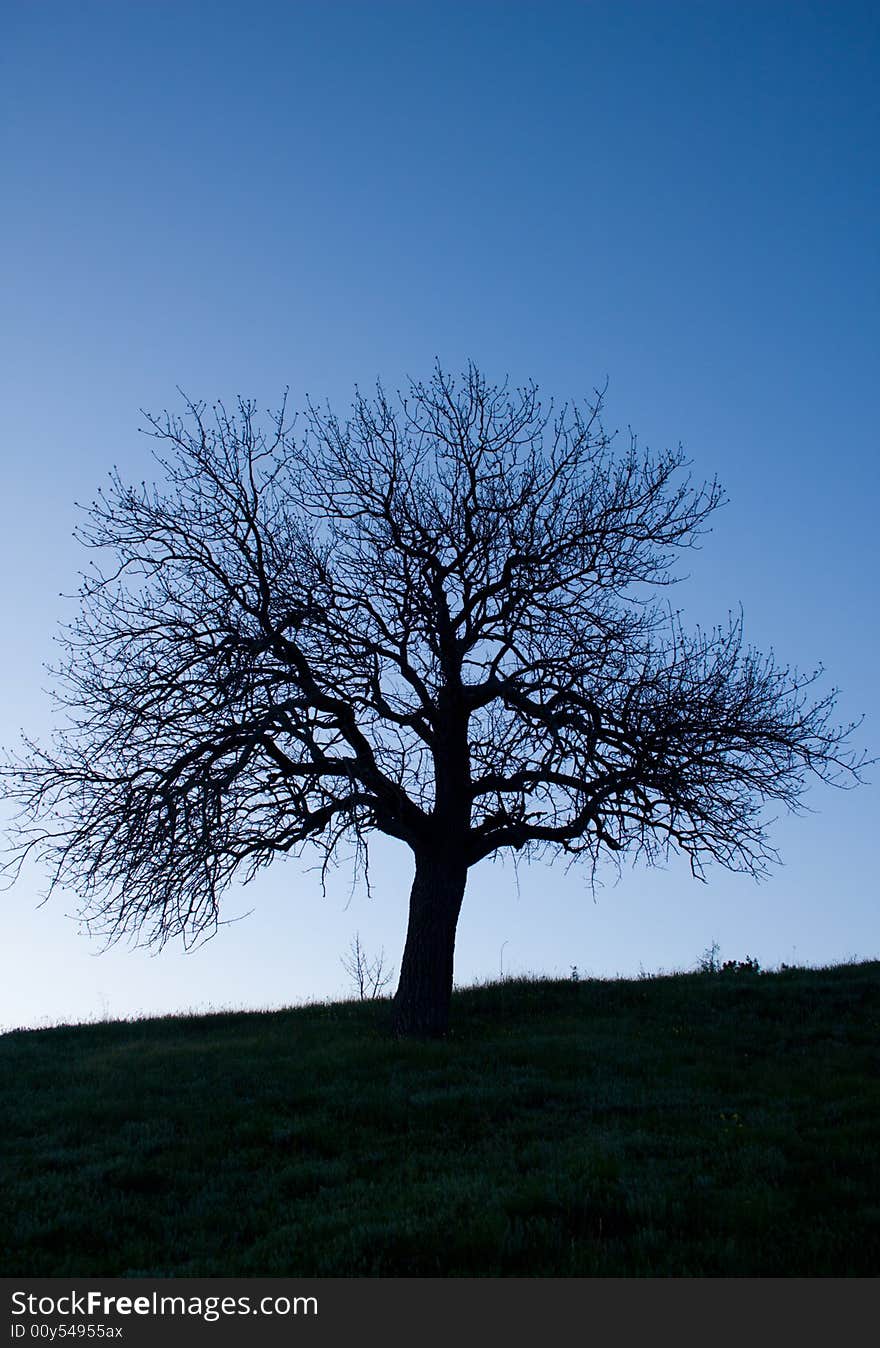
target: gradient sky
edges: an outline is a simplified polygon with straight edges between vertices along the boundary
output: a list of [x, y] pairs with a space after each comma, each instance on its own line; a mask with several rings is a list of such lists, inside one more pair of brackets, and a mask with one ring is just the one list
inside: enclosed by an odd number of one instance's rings
[[[21, 726], [44, 738], [51, 720], [42, 667], [83, 557], [71, 537], [78, 500], [89, 500], [113, 463], [138, 480], [153, 473], [138, 409], [177, 408], [176, 386], [206, 401], [242, 394], [274, 407], [285, 387], [346, 408], [353, 387], [428, 375], [435, 357], [454, 370], [472, 356], [490, 377], [536, 378], [544, 395], [579, 398], [608, 378], [607, 423], [651, 446], [682, 443], [700, 476], [720, 476], [729, 497], [677, 597], [690, 620], [713, 623], [742, 602], [748, 639], [803, 669], [822, 661], [841, 690], [840, 719], [866, 714], [859, 741], [877, 752], [878, 315], [878, 12], [876, 4], [804, 3], [365, 3], [13, 2], [5, 5], [0, 46], [2, 121], [2, 576], [0, 742], [14, 747]], [[875, 853], [880, 792], [872, 784], [849, 794], [818, 786], [806, 798], [814, 813], [780, 820], [772, 835], [786, 863], [764, 884], [716, 870], [702, 886], [681, 866], [629, 870], [595, 894], [575, 870], [484, 865], [472, 872], [458, 935], [456, 978], [462, 984], [508, 972], [622, 974], [692, 967], [714, 940], [725, 957], [819, 964], [880, 955]], [[316, 875], [285, 861], [227, 899], [228, 926], [197, 953], [104, 952], [77, 931], [70, 894], [38, 907], [41, 876], [32, 871], [1, 897], [0, 1028], [195, 1008], [276, 1006], [350, 993], [340, 961], [356, 931], [397, 970], [403, 942], [409, 877], [408, 855], [389, 844], [376, 848], [372, 899], [340, 880], [323, 899]]]

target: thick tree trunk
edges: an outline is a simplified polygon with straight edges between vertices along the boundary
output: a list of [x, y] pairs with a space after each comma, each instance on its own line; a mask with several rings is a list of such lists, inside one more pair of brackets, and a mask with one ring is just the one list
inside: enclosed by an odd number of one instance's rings
[[428, 853], [417, 856], [415, 877], [411, 891], [408, 928], [398, 987], [393, 1003], [393, 1032], [400, 1037], [438, 1037], [447, 1033], [453, 980], [453, 960], [456, 928], [466, 883], [467, 866], [453, 857]]

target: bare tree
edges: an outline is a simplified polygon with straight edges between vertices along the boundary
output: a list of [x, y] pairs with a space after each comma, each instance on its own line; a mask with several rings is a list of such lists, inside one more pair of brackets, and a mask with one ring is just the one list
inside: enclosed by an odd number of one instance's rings
[[803, 677], [744, 646], [739, 619], [710, 632], [689, 632], [659, 600], [683, 549], [691, 548], [722, 499], [718, 483], [692, 484], [681, 451], [642, 452], [633, 440], [619, 451], [601, 427], [599, 394], [587, 405], [543, 410], [535, 387], [491, 386], [472, 365], [458, 381], [440, 370], [395, 398], [357, 394], [349, 420], [307, 403], [300, 428], [280, 411], [269, 434], [258, 428], [252, 403], [239, 402], [236, 413], [187, 402], [185, 416], [148, 417], [165, 486], [127, 486], [117, 472], [86, 513], [80, 539], [112, 560], [83, 578], [80, 615], [64, 633], [57, 699], [68, 721], [48, 749], [33, 745], [7, 768], [7, 782], [24, 806], [14, 863], [32, 851], [51, 865], [51, 884], [74, 887], [93, 930], [155, 942], [209, 933], [217, 925], [219, 894], [235, 875], [246, 881], [278, 855], [316, 846], [326, 865], [347, 842], [361, 859], [374, 829], [408, 844], [415, 869], [393, 1024], [398, 1035], [439, 1034], [448, 1028], [455, 934], [469, 868], [510, 848], [529, 857], [549, 850], [596, 865], [605, 854], [656, 860], [672, 849], [686, 854], [696, 876], [711, 862], [759, 875], [774, 858], [762, 811], [768, 801], [795, 808], [808, 779], [854, 783], [863, 763], [845, 749], [851, 729], [832, 724], [834, 692], [813, 698], [814, 673]]
[[377, 955], [370, 958], [361, 942], [359, 933], [356, 933], [347, 955], [341, 958], [342, 966], [352, 979], [360, 1000], [373, 1000], [381, 997], [393, 978], [393, 970], [386, 968], [384, 948]]

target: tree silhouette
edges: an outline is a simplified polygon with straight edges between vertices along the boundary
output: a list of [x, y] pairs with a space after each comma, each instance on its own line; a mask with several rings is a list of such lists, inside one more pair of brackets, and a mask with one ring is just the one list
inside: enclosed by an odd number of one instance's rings
[[235, 414], [187, 401], [185, 416], [148, 417], [165, 486], [127, 486], [117, 473], [86, 513], [80, 540], [112, 560], [84, 576], [79, 617], [64, 631], [56, 697], [68, 720], [48, 750], [33, 744], [6, 768], [6, 781], [23, 808], [11, 868], [32, 852], [51, 864], [51, 884], [75, 888], [91, 929], [157, 943], [209, 933], [217, 924], [220, 893], [235, 875], [246, 881], [278, 855], [317, 846], [326, 865], [345, 843], [361, 858], [373, 830], [405, 842], [415, 857], [408, 930], [393, 1008], [397, 1034], [431, 1035], [447, 1030], [456, 928], [470, 866], [510, 848], [529, 857], [548, 850], [596, 865], [605, 853], [655, 860], [672, 849], [685, 853], [698, 877], [708, 862], [761, 875], [775, 855], [766, 838], [763, 806], [772, 800], [794, 808], [811, 775], [842, 785], [857, 780], [861, 761], [845, 749], [850, 727], [832, 725], [833, 692], [811, 701], [813, 681], [744, 646], [739, 619], [710, 632], [689, 633], [659, 598], [681, 551], [692, 546], [722, 498], [717, 483], [693, 485], [680, 451], [617, 450], [601, 425], [601, 395], [585, 405], [543, 410], [536, 387], [492, 386], [472, 364], [458, 381], [441, 370], [396, 397], [356, 395], [349, 421], [308, 402], [298, 425], [281, 410], [268, 433], [259, 428], [252, 403], [239, 402]]
[[350, 945], [347, 955], [340, 959], [343, 967], [350, 977], [360, 1000], [374, 1000], [382, 996], [393, 977], [393, 969], [386, 969], [384, 948], [375, 957], [369, 957], [357, 932]]

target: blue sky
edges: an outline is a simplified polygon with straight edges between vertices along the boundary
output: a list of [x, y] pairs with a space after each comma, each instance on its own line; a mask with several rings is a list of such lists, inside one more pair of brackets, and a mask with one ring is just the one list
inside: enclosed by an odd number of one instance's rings
[[[72, 538], [76, 500], [90, 499], [113, 462], [133, 478], [152, 474], [138, 410], [177, 406], [176, 386], [208, 401], [242, 394], [274, 407], [285, 387], [345, 407], [353, 387], [428, 375], [435, 357], [454, 370], [473, 357], [490, 376], [537, 380], [544, 394], [577, 398], [608, 379], [607, 423], [651, 446], [682, 443], [700, 475], [721, 477], [729, 498], [678, 596], [691, 620], [711, 623], [742, 603], [748, 638], [801, 668], [823, 662], [841, 691], [841, 719], [867, 714], [860, 740], [877, 751], [878, 272], [878, 9], [839, 3], [270, 3], [11, 3], [0, 58], [3, 205], [2, 458], [2, 743], [14, 746], [20, 725], [44, 737], [51, 722], [42, 668], [82, 558]], [[692, 966], [714, 940], [724, 956], [818, 963], [880, 955], [874, 845], [879, 789], [810, 791], [811, 815], [780, 820], [773, 835], [786, 863], [763, 885], [717, 871], [701, 886], [682, 867], [629, 871], [593, 896], [576, 872], [485, 865], [472, 872], [459, 931], [456, 977], [463, 983], [505, 972], [624, 974]], [[387, 844], [376, 851], [373, 898], [350, 892], [344, 876], [322, 899], [317, 877], [289, 861], [228, 898], [229, 925], [196, 954], [97, 950], [77, 929], [70, 895], [38, 908], [40, 875], [30, 872], [1, 901], [0, 1026], [199, 1007], [281, 1005], [350, 991], [340, 960], [355, 932], [397, 968], [404, 938], [408, 858]]]

